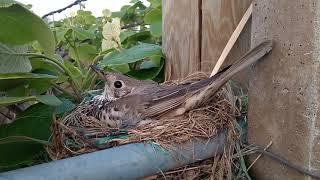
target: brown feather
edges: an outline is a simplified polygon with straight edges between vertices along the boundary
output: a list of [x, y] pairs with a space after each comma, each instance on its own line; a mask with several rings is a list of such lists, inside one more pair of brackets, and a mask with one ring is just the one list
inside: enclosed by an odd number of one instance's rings
[[[271, 51], [272, 47], [272, 41], [266, 41], [251, 50], [230, 66], [227, 67], [215, 75], [207, 79], [191, 84], [168, 87], [150, 94], [149, 92], [145, 95], [152, 96], [151, 102], [147, 102], [150, 106], [144, 110], [146, 111], [144, 114], [152, 116], [166, 112], [171, 109], [177, 111], [172, 115], [179, 115], [184, 113], [187, 111], [197, 107], [204, 103], [208, 100], [234, 75], [263, 57], [266, 54]], [[178, 106], [182, 106], [178, 108]]]

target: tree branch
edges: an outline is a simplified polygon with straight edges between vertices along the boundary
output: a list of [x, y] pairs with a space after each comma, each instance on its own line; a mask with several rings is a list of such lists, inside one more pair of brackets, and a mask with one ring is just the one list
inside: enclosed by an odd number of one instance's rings
[[127, 24], [121, 27], [121, 29], [126, 29], [138, 26], [143, 24], [145, 22], [141, 20], [141, 21], [136, 22], [132, 24]]
[[88, 1], [86, 0], [76, 0], [76, 1], [63, 8], [50, 12], [42, 16], [42, 19], [46, 18], [48, 16], [52, 15], [56, 13], [60, 13], [67, 9], [79, 4], [82, 2]]

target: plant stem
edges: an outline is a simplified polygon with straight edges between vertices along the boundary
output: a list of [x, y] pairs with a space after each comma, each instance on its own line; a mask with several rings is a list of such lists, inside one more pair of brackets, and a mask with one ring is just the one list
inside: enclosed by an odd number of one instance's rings
[[65, 89], [61, 87], [57, 84], [52, 82], [51, 84], [55, 87], [53, 88], [55, 88], [62, 92], [75, 99], [78, 99], [79, 97], [74, 95]]
[[77, 95], [82, 94], [80, 93], [81, 89], [81, 88], [79, 84], [76, 79], [74, 79], [72, 74], [68, 68], [62, 63], [58, 60], [54, 58], [48, 57], [42, 54], [32, 53], [1, 53], [4, 54], [14, 55], [21, 56], [30, 56], [34, 57], [43, 58], [49, 60], [53, 62], [63, 69], [67, 76], [68, 75], [70, 77], [71, 81], [71, 85], [73, 85], [75, 86], [74, 90]]
[[138, 26], [144, 24], [144, 21], [141, 20], [141, 21], [136, 22], [132, 24], [127, 24], [121, 27], [121, 29], [127, 29]]
[[79, 56], [78, 49], [76, 48], [77, 47], [70, 44], [70, 46], [73, 50], [75, 54], [75, 60], [78, 68], [81, 69], [82, 69], [81, 66], [81, 64]]
[[65, 39], [67, 40], [67, 42], [73, 50], [75, 54], [75, 60], [79, 69], [81, 69], [82, 72], [81, 64], [79, 56], [78, 49], [77, 50], [75, 39], [76, 39], [75, 37], [75, 33], [76, 32], [72, 31], [72, 36], [74, 40], [73, 43], [74, 43], [73, 45], [69, 39]]
[[[62, 73], [64, 74], [65, 72], [61, 67], [52, 61], [50, 61], [46, 59], [43, 60], [43, 61], [48, 64], [49, 64], [53, 66], [57, 69]], [[34, 58], [38, 58], [36, 57], [30, 57], [31, 59]]]
[[[90, 81], [88, 80], [95, 81], [96, 78], [94, 77], [91, 79], [90, 80], [91, 75], [93, 72], [93, 71], [90, 67], [89, 69], [85, 75], [84, 81], [83, 82], [83, 86], [87, 85], [88, 83], [90, 84], [89, 87], [89, 89], [92, 83], [87, 82]], [[95, 64], [102, 59], [104, 55], [98, 54], [100, 55], [98, 55], [93, 59], [93, 63], [91, 64]], [[82, 87], [85, 88], [87, 87]]]

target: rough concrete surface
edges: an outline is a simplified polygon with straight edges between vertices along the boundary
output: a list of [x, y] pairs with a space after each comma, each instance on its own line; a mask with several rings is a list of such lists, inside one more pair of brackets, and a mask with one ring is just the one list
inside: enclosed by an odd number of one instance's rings
[[[320, 174], [320, 119], [319, 104], [320, 76], [319, 72], [320, 52], [320, 1], [316, 0], [254, 0], [254, 5], [252, 19], [252, 46], [256, 45], [266, 38], [275, 40], [275, 45], [272, 53], [265, 58], [262, 62], [258, 63], [251, 74], [251, 78], [249, 88], [249, 111], [248, 115], [249, 123], [249, 142], [266, 146], [271, 139], [274, 143], [269, 150], [284, 157], [293, 163], [316, 171]], [[262, 157], [252, 168], [252, 173], [256, 179], [267, 180], [281, 180], [285, 179], [296, 180], [308, 180], [312, 178], [302, 175], [266, 157]]]

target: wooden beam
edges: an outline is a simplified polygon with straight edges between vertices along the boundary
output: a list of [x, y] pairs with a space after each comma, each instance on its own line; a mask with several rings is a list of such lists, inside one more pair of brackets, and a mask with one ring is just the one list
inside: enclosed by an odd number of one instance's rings
[[168, 80], [184, 78], [186, 76], [190, 73], [200, 70], [200, 34], [199, 30], [200, 26], [199, 19], [200, 21], [200, 8], [199, 8], [201, 0], [163, 0], [163, 42], [163, 50], [166, 56], [166, 72], [165, 79]]

